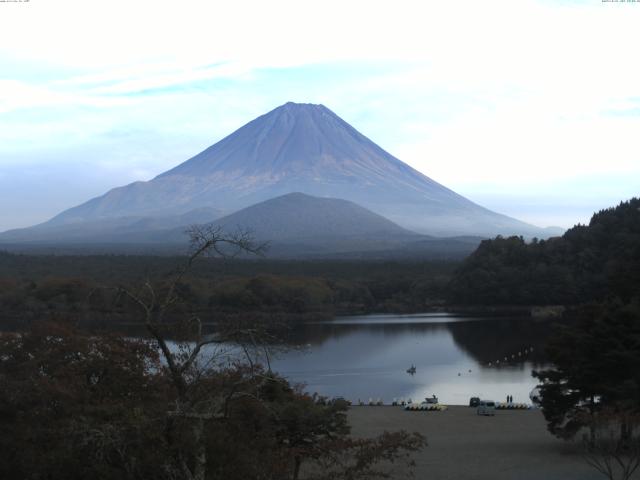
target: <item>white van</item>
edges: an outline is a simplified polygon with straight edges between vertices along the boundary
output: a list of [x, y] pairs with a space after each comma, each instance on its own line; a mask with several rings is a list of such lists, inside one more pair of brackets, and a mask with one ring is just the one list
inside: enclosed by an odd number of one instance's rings
[[477, 410], [477, 414], [480, 415], [491, 415], [491, 416], [495, 415], [495, 402], [491, 400], [480, 400], [478, 404]]

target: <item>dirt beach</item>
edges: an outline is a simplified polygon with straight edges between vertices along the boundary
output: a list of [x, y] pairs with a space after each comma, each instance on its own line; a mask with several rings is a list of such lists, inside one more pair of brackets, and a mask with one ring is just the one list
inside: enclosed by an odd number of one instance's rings
[[[595, 480], [604, 478], [584, 461], [580, 454], [579, 445], [568, 443], [557, 439], [547, 432], [543, 414], [538, 410], [499, 410], [494, 417], [477, 416], [475, 408], [454, 406], [443, 412], [415, 412], [405, 411], [400, 407], [384, 407], [356, 406], [349, 409], [349, 419], [352, 426], [352, 433], [357, 436], [372, 436], [386, 431], [399, 430], [416, 431], [426, 436], [429, 446], [413, 457], [416, 463], [415, 479], [445, 480]], [[406, 473], [396, 472], [393, 478], [406, 478]]]

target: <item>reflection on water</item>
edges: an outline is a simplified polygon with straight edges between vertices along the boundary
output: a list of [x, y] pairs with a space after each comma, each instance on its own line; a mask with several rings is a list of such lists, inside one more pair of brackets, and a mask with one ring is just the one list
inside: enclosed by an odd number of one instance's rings
[[[451, 404], [467, 404], [471, 396], [500, 401], [513, 394], [514, 401], [528, 401], [528, 394], [536, 384], [530, 372], [544, 363], [542, 355], [545, 340], [550, 330], [550, 323], [518, 318], [473, 318], [444, 314], [423, 314], [419, 315], [375, 315], [343, 317], [327, 322], [309, 323], [295, 327], [291, 334], [290, 343], [307, 346], [302, 351], [295, 350], [280, 354], [272, 363], [273, 368], [292, 381], [306, 383], [308, 391], [330, 396], [342, 396], [353, 401], [381, 398], [388, 403], [395, 397], [412, 398], [415, 402], [434, 394], [443, 402]], [[405, 371], [413, 364], [417, 372], [412, 376]]]

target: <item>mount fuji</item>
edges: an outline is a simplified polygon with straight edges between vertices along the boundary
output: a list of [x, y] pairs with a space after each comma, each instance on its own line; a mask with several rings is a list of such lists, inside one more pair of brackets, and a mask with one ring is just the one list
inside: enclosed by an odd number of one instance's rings
[[385, 217], [405, 229], [422, 234], [441, 237], [467, 235], [487, 237], [497, 235], [550, 236], [548, 231], [482, 207], [422, 174], [384, 150], [323, 105], [299, 104], [289, 102], [255, 119], [192, 158], [148, 181], [141, 181], [117, 188], [61, 213], [47, 222], [33, 227], [6, 232], [0, 236], [1, 241], [64, 241], [68, 232], [77, 241], [97, 230], [111, 237], [119, 231], [145, 230], [152, 231], [180, 227], [182, 222], [205, 223], [261, 202], [295, 192], [317, 197], [347, 200]]

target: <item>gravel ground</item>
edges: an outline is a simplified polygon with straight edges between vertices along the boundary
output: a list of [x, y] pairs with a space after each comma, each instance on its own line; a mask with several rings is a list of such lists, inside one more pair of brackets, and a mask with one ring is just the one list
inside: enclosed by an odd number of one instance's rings
[[[415, 412], [405, 411], [400, 407], [382, 407], [356, 406], [350, 408], [348, 416], [355, 436], [373, 436], [383, 432], [402, 429], [419, 432], [427, 437], [428, 447], [415, 455], [415, 478], [434, 480], [484, 480], [595, 480], [604, 478], [584, 462], [577, 446], [557, 439], [547, 432], [543, 414], [538, 410], [513, 410], [497, 411], [494, 417], [477, 416], [475, 409], [461, 406], [454, 406], [443, 412]], [[393, 478], [407, 478], [406, 473], [396, 472]]]

